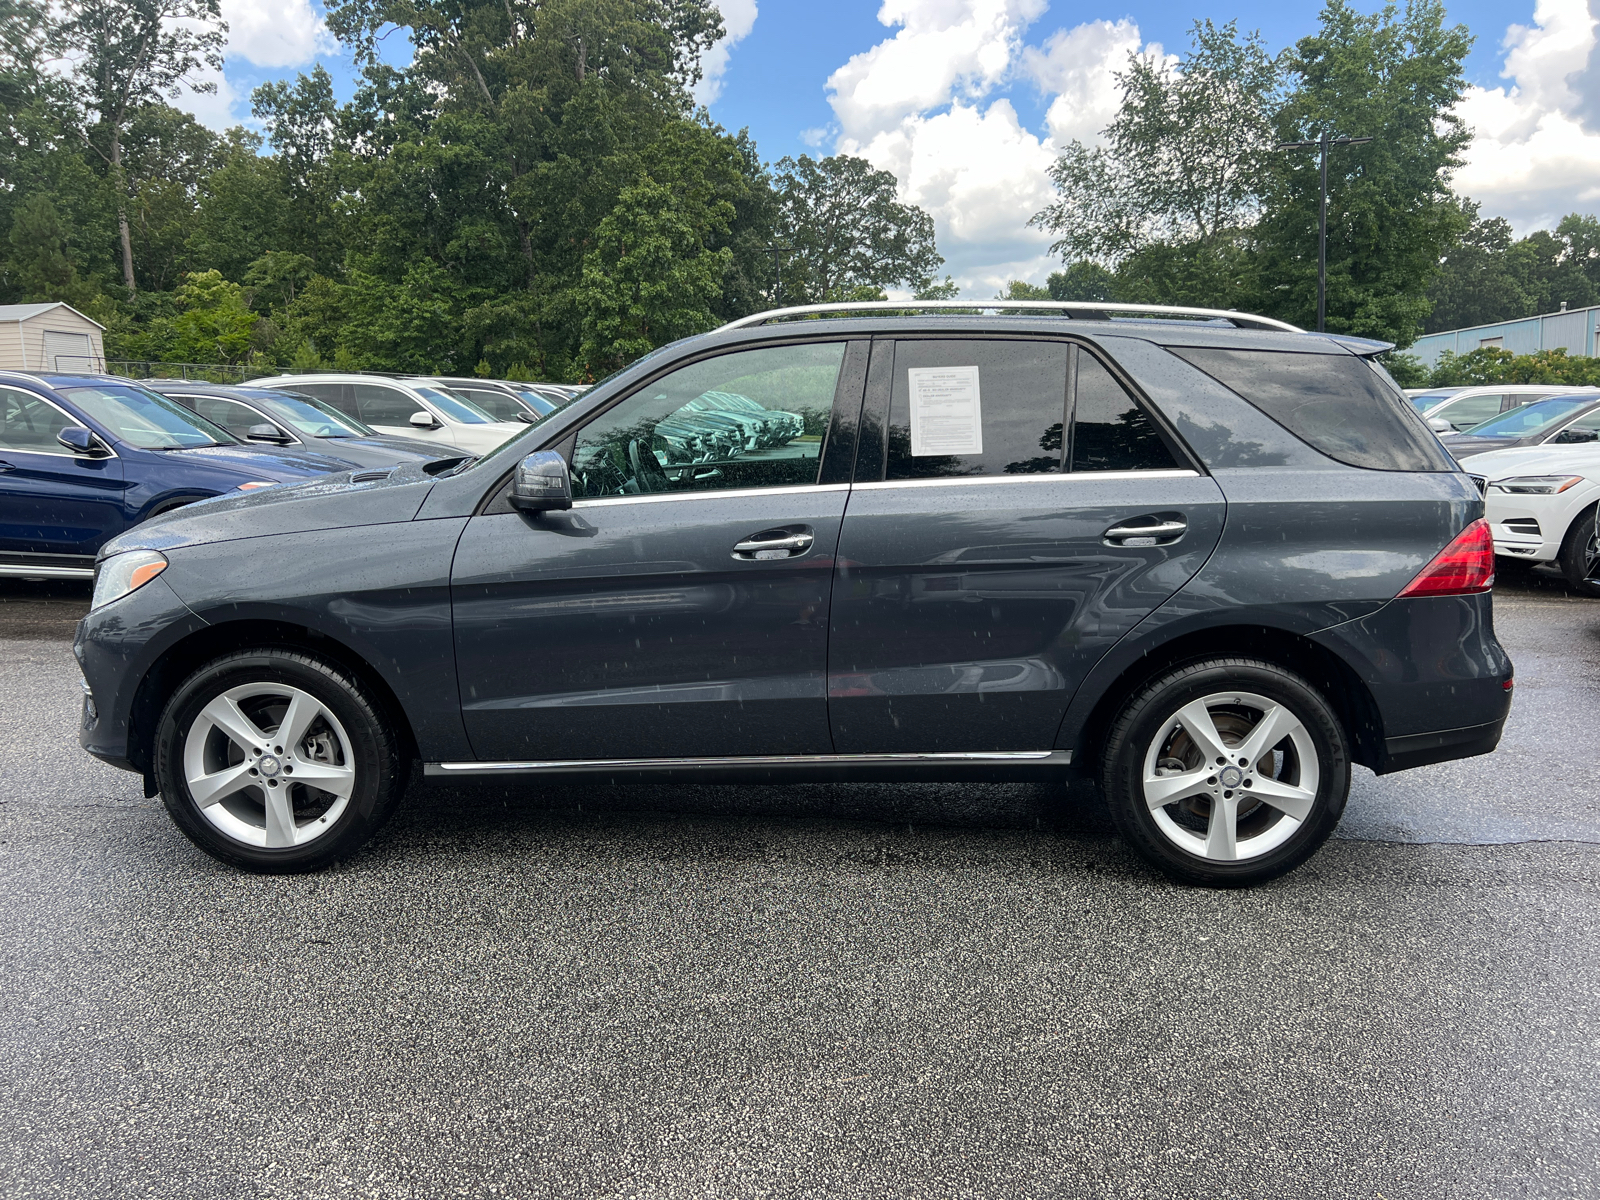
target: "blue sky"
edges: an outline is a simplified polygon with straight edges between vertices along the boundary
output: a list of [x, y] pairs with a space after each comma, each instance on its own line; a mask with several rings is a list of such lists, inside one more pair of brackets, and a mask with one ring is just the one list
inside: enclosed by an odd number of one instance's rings
[[[1182, 53], [1195, 18], [1237, 19], [1242, 30], [1259, 29], [1274, 51], [1316, 29], [1317, 7], [1246, 0], [1212, 10], [1158, 0], [1108, 3], [1037, 0], [720, 0], [730, 37], [712, 56], [701, 92], [714, 119], [731, 130], [748, 126], [768, 161], [799, 153], [855, 152], [897, 175], [903, 197], [933, 212], [947, 268], [970, 295], [988, 295], [1007, 278], [1041, 279], [1052, 267], [1045, 240], [1025, 222], [1050, 196], [1043, 172], [1066, 139], [1091, 140], [1115, 110], [1117, 95], [1111, 75], [1131, 53]], [[1456, 186], [1522, 231], [1548, 224], [1567, 211], [1600, 209], [1600, 131], [1600, 72], [1588, 69], [1598, 30], [1587, 0], [1459, 0], [1446, 10], [1475, 34], [1462, 113], [1479, 135]], [[290, 77], [320, 61], [333, 73], [343, 96], [354, 88], [349, 59], [326, 32], [316, 0], [222, 0], [232, 33], [219, 96], [193, 98], [195, 111], [214, 128], [249, 119], [249, 91], [263, 80]], [[403, 61], [408, 49], [396, 38], [392, 55]]]

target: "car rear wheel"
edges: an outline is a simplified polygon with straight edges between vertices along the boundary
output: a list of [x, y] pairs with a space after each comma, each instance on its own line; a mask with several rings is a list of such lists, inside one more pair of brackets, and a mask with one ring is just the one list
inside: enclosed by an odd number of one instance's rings
[[1559, 565], [1570, 587], [1579, 594], [1588, 597], [1600, 598], [1600, 584], [1587, 578], [1594, 573], [1594, 565], [1600, 557], [1600, 540], [1596, 528], [1596, 505], [1590, 505], [1579, 514], [1567, 531], [1558, 558]]
[[1150, 863], [1180, 881], [1212, 887], [1247, 886], [1283, 875], [1310, 857], [1330, 835], [1342, 814], [1350, 783], [1349, 754], [1343, 728], [1325, 699], [1303, 679], [1272, 663], [1241, 659], [1210, 659], [1175, 668], [1144, 687], [1127, 703], [1112, 728], [1103, 763], [1102, 785], [1114, 818], [1132, 847]]
[[156, 774], [165, 805], [179, 827], [196, 845], [224, 863], [260, 872], [281, 873], [315, 870], [350, 854], [370, 838], [393, 811], [403, 786], [402, 762], [393, 728], [364, 687], [345, 670], [310, 656], [283, 649], [264, 649], [225, 656], [199, 669], [182, 684], [166, 706], [157, 733]]

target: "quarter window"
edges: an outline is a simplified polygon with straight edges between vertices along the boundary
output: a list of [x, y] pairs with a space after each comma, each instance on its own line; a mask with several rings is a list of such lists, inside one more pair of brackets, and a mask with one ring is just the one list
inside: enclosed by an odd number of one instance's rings
[[831, 342], [770, 347], [733, 353], [691, 364], [654, 381], [593, 420], [577, 435], [572, 462], [574, 496], [588, 498], [625, 495], [812, 484], [818, 479], [824, 433], [833, 402], [846, 343]]
[[74, 424], [63, 412], [32, 392], [0, 387], [0, 449], [60, 454], [69, 453], [55, 440], [62, 430]]
[[1071, 463], [1073, 472], [1164, 470], [1179, 466], [1150, 417], [1098, 359], [1084, 350], [1076, 354], [1076, 387], [1071, 448]]

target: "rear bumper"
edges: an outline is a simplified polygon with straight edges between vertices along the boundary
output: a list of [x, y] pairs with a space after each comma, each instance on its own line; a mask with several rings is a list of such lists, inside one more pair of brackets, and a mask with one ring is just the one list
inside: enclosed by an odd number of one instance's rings
[[1456, 759], [1488, 754], [1496, 748], [1500, 740], [1505, 722], [1503, 718], [1491, 723], [1428, 733], [1402, 735], [1385, 739], [1383, 758], [1374, 773], [1383, 774]]
[[1493, 633], [1492, 595], [1396, 599], [1370, 615], [1322, 631], [1314, 638], [1335, 652], [1360, 677], [1373, 704], [1373, 727], [1363, 730], [1357, 759], [1379, 774], [1493, 751], [1511, 705], [1512, 664]]

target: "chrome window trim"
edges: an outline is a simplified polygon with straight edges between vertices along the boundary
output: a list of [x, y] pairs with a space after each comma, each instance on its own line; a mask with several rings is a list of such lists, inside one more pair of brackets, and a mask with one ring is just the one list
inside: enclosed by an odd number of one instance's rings
[[1201, 478], [1200, 472], [1189, 469], [1161, 469], [1148, 471], [1062, 472], [1019, 475], [989, 475], [946, 478], [942, 477], [858, 483], [853, 485], [856, 490], [883, 490], [909, 487], [990, 485], [999, 484], [1033, 484], [1045, 482], [1090, 481], [1120, 481], [1171, 478]]
[[791, 485], [763, 488], [715, 489], [694, 490], [681, 492], [583, 498], [573, 500], [573, 508], [604, 506], [625, 503], [648, 503], [718, 498], [733, 499], [751, 498], [761, 496], [836, 493], [849, 491], [853, 485], [847, 483], [822, 485]]
[[0, 390], [10, 390], [44, 402], [64, 417], [70, 426], [85, 429], [106, 448], [107, 453], [103, 455], [82, 455], [65, 450], [49, 450], [7, 446], [0, 443], [0, 451], [9, 454], [25, 453], [76, 460], [101, 461], [120, 458], [110, 440], [80, 418], [63, 409], [50, 398], [29, 389], [7, 384], [0, 384]]
[[598, 769], [671, 768], [710, 766], [853, 765], [936, 763], [985, 763], [1030, 762], [1051, 765], [1069, 765], [1072, 758], [1072, 750], [1039, 750], [1031, 751], [727, 756], [466, 762], [425, 763], [425, 774], [432, 776], [474, 774], [524, 773], [594, 768]]

